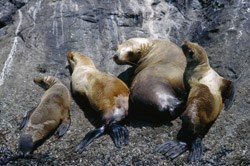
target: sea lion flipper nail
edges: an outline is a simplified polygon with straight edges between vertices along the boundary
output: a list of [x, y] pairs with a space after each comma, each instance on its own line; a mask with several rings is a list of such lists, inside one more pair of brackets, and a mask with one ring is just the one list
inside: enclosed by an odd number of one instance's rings
[[70, 118], [66, 118], [65, 120], [64, 118], [62, 122], [55, 133], [55, 136], [58, 138], [62, 137], [68, 130], [70, 127], [71, 123], [71, 119]]
[[234, 82], [229, 80], [224, 79], [223, 82], [224, 82], [223, 86], [224, 85], [222, 88], [222, 96], [224, 105], [224, 109], [225, 111], [229, 110], [233, 103], [235, 98], [235, 90], [236, 86]]
[[27, 123], [32, 113], [34, 112], [35, 108], [32, 109], [26, 112], [25, 116], [23, 117], [19, 125], [19, 129], [21, 130]]

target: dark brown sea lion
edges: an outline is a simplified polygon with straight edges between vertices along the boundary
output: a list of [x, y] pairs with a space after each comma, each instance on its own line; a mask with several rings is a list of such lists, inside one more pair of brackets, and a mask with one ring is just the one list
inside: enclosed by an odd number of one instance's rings
[[20, 125], [20, 129], [24, 128], [21, 134], [18, 147], [21, 152], [25, 155], [29, 155], [41, 145], [55, 132], [55, 136], [60, 137], [64, 135], [69, 128], [71, 120], [70, 119], [70, 112], [71, 96], [69, 91], [67, 87], [60, 82], [57, 78], [50, 76], [39, 76], [34, 78], [34, 82], [42, 87], [46, 90], [40, 101], [39, 105], [34, 109], [28, 112], [23, 119]]
[[177, 136], [177, 141], [170, 141], [161, 145], [157, 149], [157, 151], [165, 153], [165, 155], [173, 159], [181, 154], [187, 150], [191, 151], [190, 152], [188, 158], [188, 162], [194, 162], [200, 160], [203, 150], [202, 140], [209, 130], [219, 115], [223, 107], [224, 102], [224, 109], [228, 110], [232, 104], [234, 99], [234, 87], [235, 87], [233, 82], [222, 77], [215, 71], [210, 67], [208, 58], [207, 54], [203, 48], [196, 43], [186, 41], [182, 46], [183, 51], [187, 59], [187, 66], [185, 70], [184, 76], [184, 80], [186, 88], [188, 92], [188, 97], [186, 106], [186, 110], [182, 113], [181, 117], [182, 121], [182, 126]]
[[127, 64], [132, 65], [135, 69], [130, 89], [130, 105], [132, 114], [138, 111], [139, 116], [145, 116], [149, 114], [148, 118], [145, 120], [155, 120], [157, 121], [162, 120], [166, 122], [174, 119], [180, 115], [183, 102], [181, 98], [185, 92], [183, 80], [183, 75], [186, 64], [186, 59], [180, 47], [166, 39], [137, 38], [132, 38], [125, 41], [118, 46], [117, 54], [113, 58], [116, 63], [122, 65]]
[[82, 97], [86, 97], [89, 101], [92, 107], [100, 117], [102, 122], [102, 126], [94, 130], [89, 132], [83, 139], [76, 149], [77, 152], [82, 152], [88, 144], [89, 144], [96, 138], [106, 133], [110, 134], [115, 146], [119, 147], [124, 144], [126, 145], [128, 142], [128, 138], [129, 134], [127, 129], [123, 126], [116, 124], [127, 116], [128, 110], [128, 104], [129, 90], [127, 86], [121, 80], [114, 76], [110, 74], [103, 72], [99, 71], [95, 66], [91, 59], [79, 52], [69, 52], [67, 56], [68, 60], [73, 72], [71, 77], [72, 91], [75, 93], [81, 94]]

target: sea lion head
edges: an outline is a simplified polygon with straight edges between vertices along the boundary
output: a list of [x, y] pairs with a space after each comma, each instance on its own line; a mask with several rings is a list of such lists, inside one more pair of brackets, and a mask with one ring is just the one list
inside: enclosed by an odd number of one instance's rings
[[114, 55], [113, 59], [116, 63], [121, 65], [126, 64], [133, 65], [131, 66], [136, 66], [140, 59], [142, 58], [148, 53], [149, 49], [149, 40], [145, 38], [133, 38], [126, 41], [119, 45], [115, 57]]
[[184, 53], [187, 59], [187, 63], [193, 65], [197, 66], [198, 65], [205, 64], [203, 63], [208, 63], [208, 60], [207, 55], [204, 49], [196, 43], [193, 43], [189, 41], [184, 41], [183, 45], [181, 46]]
[[48, 89], [55, 84], [59, 82], [60, 82], [56, 77], [48, 76], [37, 76], [33, 78], [34, 83], [35, 83], [41, 87], [46, 90]]
[[71, 51], [67, 53], [67, 58], [70, 65], [73, 70], [75, 66], [89, 66], [93, 67], [95, 66], [91, 59], [85, 55], [79, 52], [73, 51]]
[[19, 142], [18, 149], [24, 154], [22, 155], [27, 155], [32, 154], [35, 148], [34, 143], [32, 139], [32, 135], [28, 134], [24, 134], [22, 135], [21, 136]]

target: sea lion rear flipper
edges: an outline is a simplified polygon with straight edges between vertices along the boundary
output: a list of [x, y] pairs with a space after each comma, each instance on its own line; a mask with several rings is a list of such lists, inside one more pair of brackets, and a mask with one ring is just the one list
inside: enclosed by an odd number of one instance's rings
[[110, 136], [116, 147], [121, 147], [123, 145], [127, 145], [129, 141], [129, 132], [127, 128], [123, 126], [116, 124], [111, 124], [108, 129], [108, 133]]
[[224, 79], [223, 82], [224, 83], [221, 91], [222, 96], [224, 105], [224, 110], [227, 111], [232, 105], [235, 98], [235, 87], [236, 89], [235, 85], [236, 87], [235, 83], [229, 80]]
[[102, 126], [102, 127], [95, 129], [87, 133], [83, 139], [81, 140], [80, 144], [76, 147], [75, 151], [79, 153], [81, 153], [92, 141], [93, 143], [93, 140], [99, 137], [105, 133], [105, 126]]
[[173, 159], [177, 157], [183, 153], [187, 150], [187, 144], [184, 142], [179, 141], [175, 140], [176, 141], [169, 141], [160, 145], [159, 144], [155, 150], [157, 152], [164, 153], [166, 157], [168, 157], [172, 159]]
[[55, 133], [55, 136], [58, 138], [62, 137], [67, 131], [69, 128], [71, 124], [71, 120], [69, 116], [68, 118], [64, 119], [58, 128]]
[[203, 151], [202, 139], [200, 138], [196, 138], [192, 143], [192, 144], [189, 155], [188, 156], [188, 162], [190, 163], [195, 162], [200, 160], [202, 155]]
[[19, 125], [19, 128], [20, 130], [25, 126], [29, 119], [31, 115], [35, 109], [35, 108], [30, 109], [32, 110], [27, 111], [25, 115], [21, 121]]

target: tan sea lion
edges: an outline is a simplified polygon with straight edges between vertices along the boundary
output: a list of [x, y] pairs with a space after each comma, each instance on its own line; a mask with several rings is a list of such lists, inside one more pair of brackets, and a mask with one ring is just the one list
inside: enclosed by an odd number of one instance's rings
[[42, 97], [40, 102], [38, 106], [34, 109], [28, 112], [27, 113], [20, 124], [20, 129], [24, 128], [21, 134], [18, 147], [21, 152], [25, 155], [29, 155], [41, 145], [54, 133], [57, 137], [63, 136], [69, 128], [71, 120], [70, 119], [70, 112], [71, 96], [69, 91], [67, 87], [62, 84], [60, 80], [54, 77], [50, 76], [39, 76], [34, 78], [34, 82], [42, 87], [46, 90]]
[[187, 66], [185, 70], [184, 76], [184, 80], [187, 91], [189, 92], [186, 106], [186, 110], [182, 113], [181, 117], [182, 121], [182, 126], [177, 136], [177, 141], [170, 141], [161, 145], [157, 149], [157, 151], [165, 153], [165, 155], [173, 159], [181, 154], [187, 150], [191, 151], [190, 152], [188, 158], [188, 162], [194, 162], [200, 160], [203, 150], [202, 140], [209, 130], [219, 115], [223, 107], [224, 102], [224, 109], [228, 110], [232, 104], [234, 99], [234, 87], [235, 87], [233, 82], [222, 77], [215, 71], [210, 67], [208, 58], [207, 54], [203, 48], [196, 43], [186, 41], [182, 46], [183, 51], [187, 59]]
[[124, 144], [126, 145], [128, 142], [128, 130], [123, 126], [116, 124], [127, 116], [128, 110], [128, 105], [129, 89], [121, 80], [114, 76], [110, 74], [103, 72], [99, 71], [95, 66], [91, 59], [79, 52], [69, 52], [67, 55], [68, 60], [73, 72], [71, 77], [72, 91], [79, 94], [84, 97], [88, 99], [92, 108], [99, 114], [102, 122], [102, 126], [86, 134], [86, 135], [76, 149], [77, 152], [82, 152], [85, 148], [88, 145], [96, 138], [106, 133], [110, 135], [115, 145], [115, 146], [119, 147]]
[[140, 110], [139, 115], [144, 117], [149, 114], [147, 120], [151, 120], [153, 119], [158, 120], [169, 121], [174, 119], [180, 115], [183, 102], [181, 99], [185, 92], [183, 80], [183, 75], [186, 64], [186, 59], [180, 47], [166, 39], [137, 38], [132, 38], [125, 41], [119, 45], [116, 55], [113, 58], [116, 63], [122, 65], [127, 64], [132, 65], [135, 69], [130, 89], [130, 105], [132, 114]]

